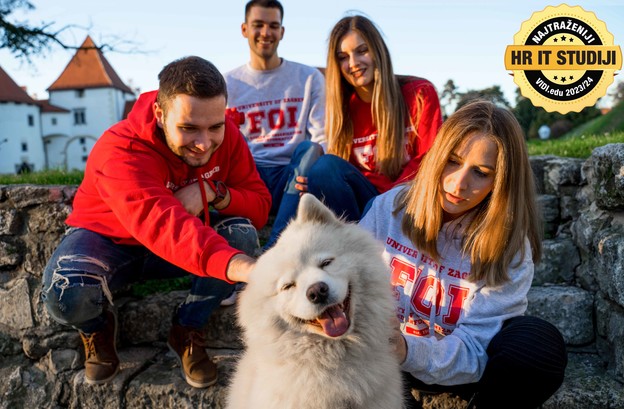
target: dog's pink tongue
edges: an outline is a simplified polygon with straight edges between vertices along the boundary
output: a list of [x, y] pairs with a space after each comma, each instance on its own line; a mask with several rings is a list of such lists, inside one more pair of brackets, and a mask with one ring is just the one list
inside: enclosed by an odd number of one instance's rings
[[327, 309], [318, 319], [318, 320], [322, 327], [324, 332], [331, 337], [337, 337], [342, 335], [348, 330], [349, 326], [349, 322], [342, 309], [337, 306], [334, 306]]

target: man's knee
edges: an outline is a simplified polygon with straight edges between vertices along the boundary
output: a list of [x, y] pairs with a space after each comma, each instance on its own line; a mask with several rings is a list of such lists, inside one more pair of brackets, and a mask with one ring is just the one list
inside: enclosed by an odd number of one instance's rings
[[54, 269], [47, 273], [52, 275], [45, 278], [41, 294], [41, 298], [50, 316], [56, 321], [62, 324], [76, 326], [100, 316], [106, 303], [113, 303], [112, 296], [105, 278], [93, 272], [105, 268], [101, 261], [87, 256], [73, 255], [59, 258]]
[[314, 157], [318, 160], [318, 157], [322, 156], [324, 151], [321, 145], [317, 143], [308, 140], [304, 140], [298, 144], [294, 152], [293, 156], [309, 156]]
[[325, 177], [329, 174], [333, 173], [339, 165], [339, 163], [342, 159], [334, 155], [329, 154], [325, 154], [320, 157], [315, 163], [310, 170], [309, 175], [310, 179], [320, 177]]
[[246, 254], [253, 257], [258, 253], [260, 246], [257, 231], [250, 221], [251, 220], [241, 217], [230, 217], [221, 220], [213, 226], [214, 230], [220, 235], [225, 238], [232, 247], [242, 251]]
[[323, 147], [319, 144], [306, 140], [299, 143], [291, 158], [291, 166], [296, 176], [307, 176], [308, 172], [317, 161], [320, 158], [324, 155]]

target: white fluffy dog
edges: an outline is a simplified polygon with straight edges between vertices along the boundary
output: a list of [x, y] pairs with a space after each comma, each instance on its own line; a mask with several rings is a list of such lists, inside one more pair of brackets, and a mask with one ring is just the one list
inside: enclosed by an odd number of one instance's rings
[[382, 257], [382, 246], [357, 225], [343, 223], [314, 196], [307, 194], [301, 198], [297, 218], [287, 227], [274, 247], [261, 256], [239, 301], [238, 310], [239, 322], [243, 328], [246, 350], [239, 362], [229, 390], [227, 409], [395, 409], [403, 407], [402, 382], [398, 363], [391, 351], [390, 342], [394, 312], [387, 266]]

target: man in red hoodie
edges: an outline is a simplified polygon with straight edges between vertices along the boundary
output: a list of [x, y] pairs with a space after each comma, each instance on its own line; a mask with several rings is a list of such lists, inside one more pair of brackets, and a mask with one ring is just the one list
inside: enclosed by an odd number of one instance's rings
[[227, 94], [225, 81], [214, 65], [198, 57], [186, 57], [168, 64], [159, 74], [159, 90], [141, 94], [127, 118], [108, 129], [96, 143], [88, 159], [83, 182], [76, 193], [72, 211], [66, 222], [71, 228], [51, 258], [44, 272], [42, 298], [51, 317], [58, 322], [79, 329], [85, 348], [85, 378], [88, 383], [99, 384], [112, 379], [118, 371], [119, 361], [115, 346], [116, 321], [112, 293], [130, 282], [145, 278], [191, 274], [192, 287], [186, 300], [176, 311], [167, 344], [180, 360], [183, 378], [192, 386], [201, 388], [214, 384], [217, 378], [216, 367], [204, 350], [202, 330], [214, 308], [231, 293], [235, 282], [245, 282], [255, 260], [249, 256], [258, 246], [257, 232], [266, 222], [271, 202], [270, 195], [258, 174], [246, 142], [235, 123], [225, 117]]

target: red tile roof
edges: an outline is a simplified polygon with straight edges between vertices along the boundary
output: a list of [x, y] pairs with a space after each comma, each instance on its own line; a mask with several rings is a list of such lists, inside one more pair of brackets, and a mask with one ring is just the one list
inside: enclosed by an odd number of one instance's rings
[[64, 108], [53, 105], [49, 103], [49, 100], [35, 100], [36, 104], [40, 106], [42, 114], [43, 113], [62, 113], [71, 112], [71, 111]]
[[123, 82], [101, 52], [96, 46], [90, 37], [91, 36], [87, 36], [81, 47], [72, 58], [62, 73], [58, 78], [48, 89], [48, 91], [74, 89], [78, 89], [110, 87], [115, 88], [128, 93], [133, 93], [131, 89]]
[[0, 101], [7, 102], [18, 102], [30, 104], [35, 104], [35, 102], [21, 87], [17, 85], [9, 75], [0, 67]]

